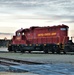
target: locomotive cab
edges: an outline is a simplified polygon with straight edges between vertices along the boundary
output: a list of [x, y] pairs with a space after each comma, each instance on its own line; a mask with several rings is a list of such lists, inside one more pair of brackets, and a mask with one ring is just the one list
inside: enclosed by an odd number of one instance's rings
[[23, 30], [20, 30], [16, 31], [15, 37], [14, 35], [12, 39], [12, 44], [26, 44], [26, 38], [25, 34]]
[[21, 50], [21, 46], [24, 44], [26, 44], [26, 37], [23, 29], [19, 29], [21, 30], [17, 30], [14, 36], [13, 36], [11, 44], [8, 45], [8, 48], [9, 52], [12, 51], [17, 52], [15, 51], [20, 51]]

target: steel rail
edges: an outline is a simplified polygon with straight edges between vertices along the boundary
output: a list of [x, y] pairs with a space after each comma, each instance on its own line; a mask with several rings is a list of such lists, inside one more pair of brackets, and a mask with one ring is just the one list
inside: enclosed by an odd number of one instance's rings
[[[15, 65], [15, 63], [14, 62], [24, 64], [42, 64], [44, 63], [37, 62], [27, 61], [19, 59], [15, 59], [9, 58], [0, 57], [0, 62], [4, 62], [6, 61], [6, 63], [12, 62], [13, 62], [13, 65]], [[9, 62], [7, 62], [8, 60]], [[4, 60], [5, 61], [3, 61], [3, 60]], [[11, 64], [12, 63], [10, 63], [10, 64]]]

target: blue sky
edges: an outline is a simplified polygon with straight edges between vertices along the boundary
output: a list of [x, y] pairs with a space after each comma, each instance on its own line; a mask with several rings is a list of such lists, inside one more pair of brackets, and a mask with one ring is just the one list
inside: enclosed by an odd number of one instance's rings
[[70, 27], [69, 34], [70, 36], [74, 35], [73, 31], [74, 33], [74, 0], [0, 0], [0, 32], [7, 33], [14, 33], [17, 29], [22, 28], [28, 28], [32, 26], [51, 26], [55, 25], [64, 24], [68, 25]]

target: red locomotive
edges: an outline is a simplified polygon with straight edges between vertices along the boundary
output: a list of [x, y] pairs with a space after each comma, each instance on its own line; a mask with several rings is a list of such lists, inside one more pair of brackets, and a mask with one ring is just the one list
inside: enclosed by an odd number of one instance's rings
[[63, 45], [67, 43], [68, 43], [69, 38], [68, 35], [68, 29], [69, 27], [65, 25], [61, 24], [63, 25], [53, 26], [49, 27], [51, 26], [44, 27], [31, 27], [28, 29], [24, 29], [22, 28], [16, 31], [15, 36], [13, 36], [11, 44], [9, 44], [8, 49], [10, 51], [15, 51], [13, 52], [20, 51], [22, 52], [29, 51], [29, 53], [32, 51], [45, 51], [43, 52], [48, 53], [50, 50], [52, 53], [57, 52], [55, 53], [60, 53], [60, 50], [63, 50], [64, 52], [63, 47], [64, 49]]

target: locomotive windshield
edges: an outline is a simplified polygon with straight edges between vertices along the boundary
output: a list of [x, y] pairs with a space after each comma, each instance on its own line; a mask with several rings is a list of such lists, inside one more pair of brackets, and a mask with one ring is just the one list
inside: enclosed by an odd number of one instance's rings
[[17, 33], [17, 36], [20, 36], [20, 33]]

